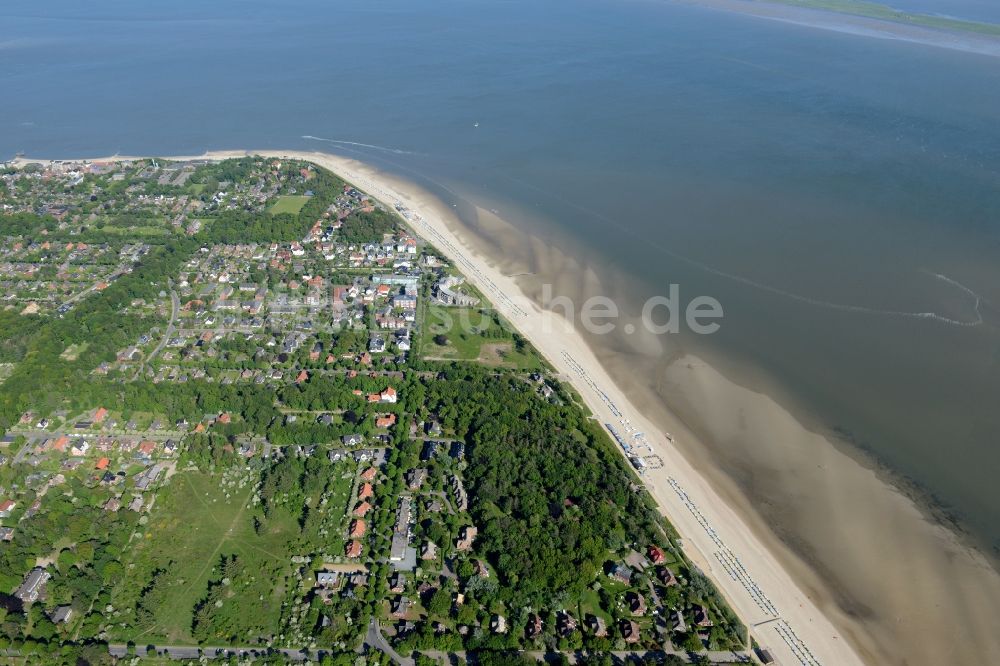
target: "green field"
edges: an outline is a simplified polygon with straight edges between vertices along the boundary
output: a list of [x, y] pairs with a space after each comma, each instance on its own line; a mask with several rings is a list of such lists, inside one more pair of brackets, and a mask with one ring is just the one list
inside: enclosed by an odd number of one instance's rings
[[[540, 359], [526, 346], [522, 349], [518, 349], [511, 329], [500, 322], [488, 311], [476, 308], [429, 306], [426, 311], [421, 347], [424, 358], [431, 360], [447, 360], [476, 361], [491, 365], [524, 369], [536, 369], [541, 367]], [[445, 345], [438, 344], [434, 338], [442, 334], [448, 339]]]
[[[82, 343], [74, 344], [69, 345], [60, 355], [60, 359], [68, 361], [76, 361], [82, 353], [86, 350], [89, 345], [86, 341]], [[0, 377], [2, 377], [2, 370], [0, 370]]]
[[104, 233], [126, 236], [164, 236], [176, 233], [172, 227], [165, 226], [151, 226], [147, 225], [143, 226], [121, 227], [110, 225], [106, 225], [100, 229]]
[[[336, 466], [328, 481], [328, 489], [331, 495], [327, 503], [315, 510], [321, 516], [319, 520], [307, 521], [302, 536], [309, 543], [322, 543], [327, 552], [341, 555], [346, 544], [346, 534], [349, 522], [347, 514], [358, 467], [352, 462], [343, 462]], [[324, 534], [319, 533], [320, 529], [326, 530]]]
[[225, 624], [240, 641], [249, 644], [260, 643], [278, 628], [290, 567], [289, 542], [299, 532], [294, 520], [268, 522], [268, 529], [258, 534], [247, 506], [256, 480], [256, 473], [243, 472], [248, 478], [241, 489], [238, 484], [226, 485], [236, 477], [192, 471], [180, 471], [161, 492], [143, 532], [132, 539], [131, 552], [126, 555], [128, 574], [113, 593], [112, 605], [125, 610], [126, 626], [117, 623], [110, 632], [115, 639], [134, 640], [138, 643], [161, 641], [179, 644], [195, 644], [192, 628], [195, 607], [206, 595], [210, 581], [218, 576], [218, 566], [222, 557], [235, 555], [241, 563], [241, 573], [227, 583], [228, 589], [219, 611], [233, 609]]
[[278, 197], [275, 203], [269, 208], [269, 212], [273, 214], [287, 213], [294, 214], [298, 214], [301, 209], [310, 198], [310, 197], [302, 195], [286, 195]]

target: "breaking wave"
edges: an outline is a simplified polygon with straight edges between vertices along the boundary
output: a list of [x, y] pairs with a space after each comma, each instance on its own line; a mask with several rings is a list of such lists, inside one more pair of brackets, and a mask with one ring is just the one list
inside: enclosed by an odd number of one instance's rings
[[407, 155], [421, 155], [421, 153], [401, 149], [370, 144], [351, 141], [334, 139], [319, 137], [311, 135], [302, 135], [300, 138], [308, 140], [325, 142], [337, 145], [346, 146], [351, 146], [365, 148], [396, 154]]

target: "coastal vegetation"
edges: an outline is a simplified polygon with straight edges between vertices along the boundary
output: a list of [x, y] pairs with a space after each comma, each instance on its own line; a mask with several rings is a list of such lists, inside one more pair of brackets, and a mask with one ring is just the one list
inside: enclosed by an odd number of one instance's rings
[[907, 12], [884, 4], [862, 0], [767, 0], [775, 3], [847, 14], [942, 30], [980, 34], [990, 36], [1000, 36], [1000, 24], [972, 21], [946, 16]]

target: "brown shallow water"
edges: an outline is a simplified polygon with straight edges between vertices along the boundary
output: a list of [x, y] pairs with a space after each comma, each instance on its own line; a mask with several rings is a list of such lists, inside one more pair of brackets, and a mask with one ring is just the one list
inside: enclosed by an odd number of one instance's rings
[[[854, 448], [829, 433], [817, 432], [807, 409], [763, 373], [747, 364], [726, 366], [727, 376], [689, 350], [677, 336], [627, 335], [589, 335], [588, 342], [616, 382], [653, 421], [675, 435], [685, 454], [770, 545], [799, 582], [871, 664], [992, 664], [1000, 653], [996, 619], [1000, 613], [1000, 576], [984, 556], [934, 517], [933, 512], [890, 483], [888, 476]], [[463, 208], [463, 233], [510, 275], [523, 274], [518, 280], [525, 292], [541, 303], [543, 283], [578, 303], [595, 294], [611, 296], [623, 310], [623, 322], [640, 311], [640, 305], [630, 302], [641, 289], [625, 275], [585, 262], [568, 246], [532, 238], [483, 209]]]

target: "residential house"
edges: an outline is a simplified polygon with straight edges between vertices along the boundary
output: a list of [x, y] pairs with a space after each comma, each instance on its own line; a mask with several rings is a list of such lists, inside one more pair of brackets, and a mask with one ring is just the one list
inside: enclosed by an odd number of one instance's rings
[[620, 563], [615, 563], [611, 568], [608, 574], [611, 578], [625, 584], [630, 584], [632, 579], [633, 571], [627, 566]]
[[647, 609], [646, 601], [643, 595], [630, 590], [626, 595], [626, 603], [630, 611], [633, 616], [645, 616]]
[[528, 623], [525, 630], [525, 634], [528, 639], [535, 639], [541, 635], [543, 628], [543, 622], [540, 616], [536, 614], [531, 614], [528, 619]]
[[571, 635], [577, 628], [577, 620], [571, 615], [564, 611], [557, 612], [556, 627], [559, 634], [564, 637]]
[[407, 597], [404, 596], [398, 597], [391, 602], [391, 613], [394, 618], [403, 618], [407, 613], [410, 606], [410, 602]]
[[367, 394], [367, 401], [370, 403], [396, 403], [398, 398], [397, 392], [392, 387], [388, 387], [379, 393]]
[[596, 615], [591, 614], [587, 616], [586, 621], [587, 626], [595, 637], [603, 637], [607, 636], [607, 628], [604, 619]]
[[417, 468], [409, 471], [406, 476], [407, 483], [410, 490], [419, 490], [427, 476], [427, 470], [423, 468]]
[[460, 533], [460, 537], [456, 542], [456, 549], [459, 551], [467, 551], [471, 549], [474, 541], [478, 533], [478, 529], [474, 526], [464, 526]]
[[68, 605], [63, 605], [56, 608], [56, 610], [51, 614], [50, 619], [54, 624], [67, 623], [73, 614], [72, 607]]
[[399, 562], [404, 560], [406, 556], [406, 551], [409, 545], [411, 512], [411, 499], [405, 496], [400, 499], [398, 511], [390, 546], [390, 561]]
[[46, 569], [39, 567], [35, 567], [26, 576], [20, 587], [15, 592], [15, 596], [25, 603], [34, 603], [44, 591], [45, 585], [51, 576]]
[[670, 568], [665, 566], [657, 567], [657, 575], [661, 584], [667, 587], [674, 586], [678, 584], [677, 578]]
[[316, 574], [316, 585], [320, 587], [331, 588], [336, 587], [339, 581], [340, 573], [336, 572], [321, 571]]
[[687, 633], [688, 629], [682, 611], [676, 611], [673, 616], [672, 631], [676, 633]]
[[622, 619], [619, 624], [619, 628], [622, 636], [626, 643], [633, 644], [639, 641], [640, 637], [640, 630], [638, 624], [632, 620]]

